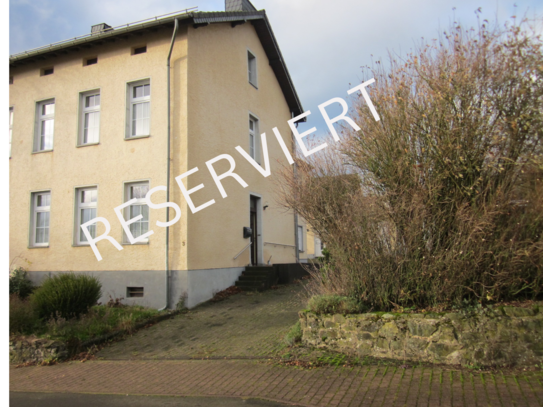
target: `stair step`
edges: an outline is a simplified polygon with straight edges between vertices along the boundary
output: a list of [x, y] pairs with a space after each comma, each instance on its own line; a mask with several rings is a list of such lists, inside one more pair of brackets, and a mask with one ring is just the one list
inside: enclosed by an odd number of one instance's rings
[[269, 280], [269, 276], [247, 276], [243, 275], [238, 278], [239, 283], [240, 282], [265, 282]]
[[274, 269], [274, 267], [272, 266], [246, 266], [245, 269], [246, 271], [255, 270], [261, 270], [270, 271]]
[[266, 289], [265, 285], [261, 284], [249, 284], [236, 282], [236, 286], [240, 288], [243, 291], [262, 291]]
[[242, 272], [242, 276], [257, 276], [268, 277], [272, 274], [268, 271], [264, 271], [252, 270], [250, 271], [246, 271]]

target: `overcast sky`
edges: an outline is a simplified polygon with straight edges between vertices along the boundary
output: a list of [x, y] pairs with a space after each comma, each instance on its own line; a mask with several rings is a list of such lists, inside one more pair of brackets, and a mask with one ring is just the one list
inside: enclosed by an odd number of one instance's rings
[[[405, 55], [421, 37], [428, 39], [434, 38], [453, 21], [459, 21], [466, 25], [475, 26], [477, 22], [474, 12], [478, 7], [482, 8], [482, 19], [504, 22], [513, 15], [543, 16], [543, 0], [478, 0], [474, 1], [458, 0], [390, 0], [372, 1], [350, 0], [251, 0], [256, 8], [266, 10], [304, 109], [313, 112], [303, 130], [315, 125], [319, 131], [325, 130], [324, 122], [320, 119], [317, 105], [329, 99], [338, 96], [347, 98], [346, 90], [361, 80], [361, 67], [370, 64], [372, 59], [386, 59], [388, 50]], [[95, 0], [91, 1], [63, 0], [10, 0], [10, 30], [9, 53], [13, 54], [58, 41], [89, 33], [91, 25], [104, 22], [115, 26], [195, 6], [201, 11], [224, 11], [224, 0]]]

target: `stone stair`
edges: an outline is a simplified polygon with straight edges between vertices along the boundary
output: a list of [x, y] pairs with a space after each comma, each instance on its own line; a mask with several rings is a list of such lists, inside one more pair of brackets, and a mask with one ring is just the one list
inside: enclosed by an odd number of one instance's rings
[[241, 288], [244, 291], [263, 291], [270, 288], [273, 285], [277, 284], [278, 278], [277, 270], [272, 266], [247, 266], [238, 279], [235, 284], [236, 286]]

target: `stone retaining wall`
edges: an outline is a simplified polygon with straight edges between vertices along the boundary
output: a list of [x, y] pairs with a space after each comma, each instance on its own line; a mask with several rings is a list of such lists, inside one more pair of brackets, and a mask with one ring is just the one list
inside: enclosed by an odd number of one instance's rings
[[471, 315], [456, 313], [437, 314], [433, 313], [422, 314], [371, 313], [355, 315], [319, 315], [306, 311], [299, 313], [303, 333], [302, 342], [306, 345], [338, 351], [358, 356], [371, 356], [438, 363], [488, 366], [530, 365], [543, 362], [543, 306], [537, 306], [533, 309], [504, 307]]
[[10, 363], [16, 363], [35, 362], [40, 363], [46, 360], [62, 360], [67, 358], [69, 354], [65, 343], [58, 341], [46, 339], [32, 338], [23, 338], [10, 340]]

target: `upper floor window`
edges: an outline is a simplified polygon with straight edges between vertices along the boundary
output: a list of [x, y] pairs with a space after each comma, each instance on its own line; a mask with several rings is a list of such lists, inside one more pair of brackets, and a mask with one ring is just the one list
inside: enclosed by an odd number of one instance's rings
[[42, 77], [43, 76], [52, 75], [54, 72], [54, 67], [50, 67], [46, 68], [42, 68], [40, 73]]
[[257, 67], [256, 56], [248, 50], [248, 76], [249, 84], [250, 82], [253, 86], [257, 87]]
[[9, 156], [11, 159], [11, 154], [12, 136], [13, 118], [14, 113], [14, 109], [15, 108], [11, 107], [9, 109]]
[[84, 59], [84, 61], [83, 65], [86, 66], [93, 65], [98, 63], [98, 57], [92, 57]]
[[48, 100], [37, 103], [36, 114], [36, 128], [34, 144], [34, 152], [53, 150], [54, 115], [55, 111], [55, 100], [53, 99]]
[[80, 132], [78, 145], [95, 144], [99, 142], [100, 109], [100, 91], [96, 90], [80, 94], [80, 110], [81, 114], [80, 121]]
[[146, 45], [142, 45], [144, 46], [139, 46], [132, 48], [132, 55], [136, 55], [144, 53], [146, 53], [147, 49]]
[[50, 208], [51, 198], [51, 194], [49, 190], [44, 192], [37, 192], [32, 194], [31, 199], [32, 209], [30, 243], [30, 247], [41, 247], [49, 245]]
[[[85, 223], [95, 218], [97, 213], [97, 187], [90, 187], [88, 188], [80, 188], [76, 190], [76, 244], [88, 244], [87, 238], [80, 226]], [[92, 238], [96, 238], [96, 223], [86, 227]]]
[[128, 105], [130, 110], [128, 116], [129, 118], [127, 138], [142, 136], [148, 136], [150, 133], [150, 80], [145, 80], [128, 84], [128, 97], [129, 101]]
[[[129, 225], [131, 234], [136, 238], [147, 233], [149, 230], [149, 208], [146, 202], [145, 197], [149, 190], [149, 181], [143, 182], [125, 183], [125, 202], [135, 199], [137, 200], [125, 209], [125, 220], [128, 221], [142, 214], [142, 218], [134, 222]], [[127, 236], [124, 237], [125, 242], [129, 242]]]
[[249, 154], [255, 161], [259, 162], [258, 145], [259, 145], [258, 140], [260, 139], [256, 136], [259, 134], [259, 122], [257, 118], [251, 115], [249, 117]]

